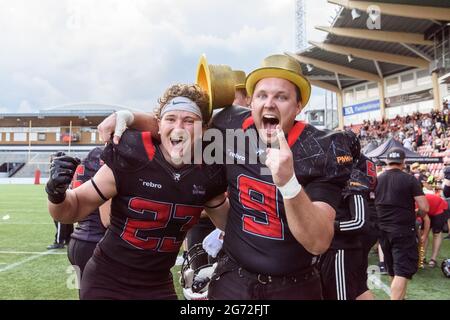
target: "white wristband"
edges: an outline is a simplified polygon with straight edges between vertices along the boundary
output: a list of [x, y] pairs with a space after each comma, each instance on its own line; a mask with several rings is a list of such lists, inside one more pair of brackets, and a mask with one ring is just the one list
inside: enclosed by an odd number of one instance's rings
[[294, 173], [292, 177], [284, 186], [278, 187], [280, 186], [277, 187], [282, 195], [284, 200], [285, 199], [291, 199], [295, 197], [301, 192], [302, 188], [295, 175]]

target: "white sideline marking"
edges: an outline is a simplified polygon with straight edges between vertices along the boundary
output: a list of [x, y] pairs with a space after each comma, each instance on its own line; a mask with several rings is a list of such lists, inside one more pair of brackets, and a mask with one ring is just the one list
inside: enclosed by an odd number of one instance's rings
[[47, 252], [36, 252], [18, 251], [0, 251], [0, 254], [23, 254], [40, 255], [46, 254], [57, 255], [64, 255], [68, 253], [64, 252], [58, 252], [51, 250]]
[[0, 221], [0, 225], [53, 225], [53, 223], [33, 223], [27, 222], [12, 222]]
[[2, 272], [10, 270], [15, 268], [23, 264], [41, 257], [47, 255], [51, 254], [52, 250], [46, 252], [42, 252], [27, 258], [12, 264], [5, 266], [7, 267], [0, 268], [0, 272]]

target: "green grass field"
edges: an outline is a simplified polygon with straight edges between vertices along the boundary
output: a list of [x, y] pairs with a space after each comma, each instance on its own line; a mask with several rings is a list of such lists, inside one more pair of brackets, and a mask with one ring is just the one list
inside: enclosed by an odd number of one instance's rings
[[[53, 242], [55, 230], [54, 224], [46, 208], [46, 195], [43, 186], [25, 185], [0, 185], [0, 299], [62, 299], [67, 300], [78, 299], [78, 292], [73, 285], [74, 275], [70, 268], [65, 249], [49, 251], [45, 248]], [[419, 271], [409, 285], [407, 295], [408, 299], [450, 300], [450, 279], [445, 279], [439, 267], [433, 269], [427, 268]], [[438, 261], [439, 266], [443, 258], [450, 258], [450, 240], [443, 240], [443, 244]], [[388, 295], [381, 288], [373, 291], [377, 299], [387, 299]], [[175, 267], [173, 271], [178, 295], [182, 298], [178, 281], [178, 273], [179, 267]], [[390, 282], [387, 276], [381, 276], [381, 280], [385, 286]], [[371, 255], [369, 260], [376, 265], [375, 256]]]

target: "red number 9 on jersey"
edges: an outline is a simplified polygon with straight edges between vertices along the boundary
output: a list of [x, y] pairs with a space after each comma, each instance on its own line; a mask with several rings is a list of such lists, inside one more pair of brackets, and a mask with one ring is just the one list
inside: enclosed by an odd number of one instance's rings
[[280, 240], [284, 238], [283, 230], [283, 223], [279, 216], [277, 200], [277, 190], [276, 186], [247, 176], [241, 175], [238, 179], [239, 198], [242, 205], [249, 213], [253, 210], [258, 212], [264, 215], [264, 221], [258, 220], [254, 215], [244, 214], [243, 219], [243, 230], [256, 235], [268, 238]]

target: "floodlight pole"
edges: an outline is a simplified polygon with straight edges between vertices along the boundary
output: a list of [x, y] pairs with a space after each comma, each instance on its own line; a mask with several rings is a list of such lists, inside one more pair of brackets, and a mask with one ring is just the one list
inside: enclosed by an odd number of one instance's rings
[[72, 121], [70, 121], [69, 134], [69, 139], [68, 152], [69, 156], [71, 152], [71, 148], [72, 132]]
[[28, 142], [28, 162], [30, 162], [31, 156], [31, 132], [32, 124], [32, 120], [29, 120], [29, 125]]

